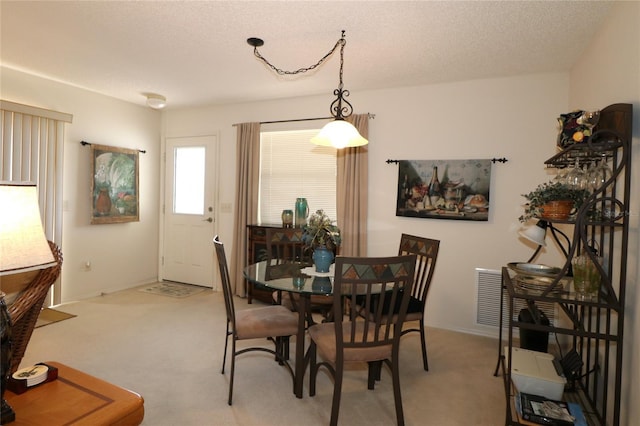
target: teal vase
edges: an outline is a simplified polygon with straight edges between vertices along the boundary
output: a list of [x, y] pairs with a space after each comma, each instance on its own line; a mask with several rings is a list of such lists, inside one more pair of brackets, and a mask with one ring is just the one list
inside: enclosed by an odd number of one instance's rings
[[331, 265], [334, 259], [334, 255], [332, 251], [323, 246], [319, 246], [314, 249], [313, 255], [313, 259], [315, 266], [316, 272], [324, 273], [329, 272]]
[[308, 204], [306, 198], [297, 198], [295, 205], [295, 227], [300, 228], [307, 224], [307, 219], [309, 212]]

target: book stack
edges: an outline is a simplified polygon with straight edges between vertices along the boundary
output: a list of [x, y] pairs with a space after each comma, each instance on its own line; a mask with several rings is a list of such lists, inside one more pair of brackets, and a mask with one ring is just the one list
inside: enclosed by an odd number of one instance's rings
[[515, 398], [515, 403], [518, 414], [521, 418], [532, 423], [551, 426], [587, 426], [586, 420], [579, 404], [572, 403], [568, 403], [564, 401], [551, 400], [541, 396], [519, 392]]

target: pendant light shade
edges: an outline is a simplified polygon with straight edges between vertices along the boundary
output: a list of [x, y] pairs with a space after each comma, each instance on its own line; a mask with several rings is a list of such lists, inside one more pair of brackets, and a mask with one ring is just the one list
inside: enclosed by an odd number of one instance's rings
[[317, 135], [311, 139], [311, 143], [322, 146], [332, 146], [338, 149], [349, 147], [356, 147], [368, 144], [367, 139], [363, 138], [352, 124], [342, 119], [337, 119], [325, 125]]

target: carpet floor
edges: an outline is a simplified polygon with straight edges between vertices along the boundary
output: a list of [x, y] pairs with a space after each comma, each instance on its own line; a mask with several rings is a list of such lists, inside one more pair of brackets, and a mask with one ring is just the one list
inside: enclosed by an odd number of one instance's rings
[[[59, 306], [79, 318], [35, 330], [20, 366], [49, 361], [57, 361], [141, 394], [145, 401], [144, 426], [260, 426], [283, 425], [327, 426], [330, 417], [333, 382], [326, 373], [319, 374], [316, 397], [308, 394], [308, 371], [304, 383], [304, 397], [298, 400], [293, 393], [291, 377], [285, 368], [275, 363], [272, 356], [258, 352], [239, 355], [236, 365], [233, 406], [227, 405], [230, 365], [229, 357], [225, 374], [221, 374], [225, 335], [226, 314], [222, 294], [207, 289], [189, 298], [160, 297], [140, 291], [136, 288]], [[497, 360], [497, 340], [440, 329], [427, 328], [429, 372], [423, 370], [418, 333], [411, 333], [403, 337], [400, 352], [400, 376], [406, 425], [461, 426], [497, 426], [505, 424], [505, 398], [502, 378], [492, 376]], [[367, 390], [367, 366], [355, 364], [346, 371], [343, 386], [339, 424], [353, 426], [386, 426], [396, 424], [390, 373], [384, 368], [381, 380], [373, 391]], [[260, 307], [258, 301], [249, 306], [245, 299], [235, 298], [236, 310]], [[291, 351], [295, 351], [295, 338], [291, 339]]]

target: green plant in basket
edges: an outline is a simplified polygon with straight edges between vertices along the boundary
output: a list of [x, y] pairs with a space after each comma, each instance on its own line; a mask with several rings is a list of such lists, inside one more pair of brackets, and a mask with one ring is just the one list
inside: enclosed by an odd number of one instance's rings
[[572, 201], [574, 209], [579, 209], [580, 207], [591, 194], [585, 189], [579, 189], [560, 182], [547, 182], [539, 185], [532, 191], [526, 194], [522, 194], [528, 201], [524, 207], [524, 214], [519, 217], [519, 222], [525, 222], [533, 218], [540, 218], [543, 213], [543, 206], [554, 201]]

